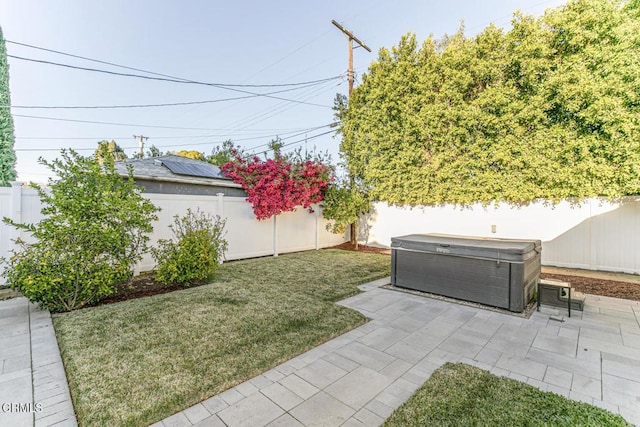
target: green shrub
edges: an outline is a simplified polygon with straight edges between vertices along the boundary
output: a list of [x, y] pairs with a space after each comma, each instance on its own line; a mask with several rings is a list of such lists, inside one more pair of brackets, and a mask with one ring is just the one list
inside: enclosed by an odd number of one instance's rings
[[188, 208], [186, 216], [180, 218], [177, 214], [174, 218], [174, 224], [170, 226], [174, 236], [174, 240], [159, 240], [157, 248], [150, 249], [157, 265], [156, 279], [162, 283], [168, 285], [176, 284], [186, 286], [200, 284], [213, 275], [220, 265], [227, 247], [227, 242], [222, 238], [225, 224], [218, 216], [214, 217], [198, 210], [194, 213]]
[[329, 186], [325, 194], [324, 199], [321, 205], [323, 209], [322, 213], [324, 218], [329, 220], [326, 227], [328, 231], [337, 234], [341, 234], [345, 232], [350, 224], [358, 222], [361, 215], [367, 213], [371, 207], [371, 202], [366, 191], [361, 186], [343, 181]]
[[55, 312], [72, 310], [95, 302], [113, 293], [117, 284], [127, 281], [132, 275], [132, 268], [146, 249], [147, 233], [152, 231], [151, 221], [155, 219], [157, 208], [140, 194], [142, 190], [134, 184], [131, 169], [128, 178], [121, 177], [115, 169], [113, 157], [107, 156], [100, 162], [94, 158], [81, 156], [73, 151], [62, 150], [62, 158], [49, 162], [42, 159], [38, 160], [60, 178], [56, 181], [49, 180], [50, 191], [32, 183], [40, 197], [44, 217], [38, 224], [27, 224], [15, 223], [6, 217], [4, 221], [31, 234], [35, 242], [28, 243], [20, 238], [15, 241], [20, 249], [13, 251], [3, 272], [9, 285], [43, 308]]

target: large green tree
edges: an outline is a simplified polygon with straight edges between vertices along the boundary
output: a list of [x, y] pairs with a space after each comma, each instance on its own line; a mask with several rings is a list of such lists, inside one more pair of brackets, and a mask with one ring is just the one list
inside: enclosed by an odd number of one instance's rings
[[572, 0], [562, 7], [548, 11], [540, 18], [515, 13], [510, 30], [506, 32], [491, 25], [474, 38], [466, 38], [462, 31], [438, 40], [429, 37], [420, 47], [412, 34], [405, 35], [398, 45], [389, 50], [383, 48], [346, 105], [338, 103], [343, 138], [341, 149], [350, 171], [367, 184], [373, 197], [395, 204], [405, 205], [506, 201], [512, 203], [524, 203], [540, 198], [556, 201], [572, 197], [603, 196], [613, 198], [640, 192], [640, 25], [638, 1], [606, 0]]
[[5, 41], [0, 27], [0, 186], [9, 186], [11, 182], [15, 180], [16, 176], [15, 166], [16, 162], [16, 158], [14, 150], [14, 127], [13, 120], [9, 106], [10, 106], [9, 74]]

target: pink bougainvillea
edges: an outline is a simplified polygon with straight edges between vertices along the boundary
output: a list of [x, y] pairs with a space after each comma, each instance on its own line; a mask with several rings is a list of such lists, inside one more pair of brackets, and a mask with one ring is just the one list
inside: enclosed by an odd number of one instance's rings
[[256, 157], [246, 160], [238, 156], [236, 158], [228, 162], [221, 167], [222, 172], [236, 183], [241, 185], [248, 195], [247, 200], [252, 204], [254, 213], [259, 220], [267, 219], [281, 213], [295, 210], [298, 205], [313, 212], [310, 206], [323, 200], [325, 190], [332, 179], [331, 174], [331, 168], [316, 160], [303, 160], [291, 162], [284, 158], [280, 157], [263, 161]]

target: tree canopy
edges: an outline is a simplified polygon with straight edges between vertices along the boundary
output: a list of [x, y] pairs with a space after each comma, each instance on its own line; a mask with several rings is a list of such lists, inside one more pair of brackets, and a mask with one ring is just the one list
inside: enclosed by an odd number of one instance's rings
[[0, 27], [0, 186], [9, 186], [11, 181], [15, 180], [16, 176], [15, 166], [16, 162], [16, 158], [14, 150], [14, 126], [10, 108], [9, 72], [7, 60], [5, 40], [3, 36], [2, 30]]
[[189, 158], [196, 160], [205, 161], [205, 157], [203, 153], [199, 151], [195, 150], [183, 150], [179, 151], [170, 153], [173, 154]]
[[102, 163], [105, 155], [112, 157], [115, 161], [119, 161], [123, 160], [127, 158], [127, 156], [123, 149], [113, 140], [111, 141], [103, 140], [98, 142], [98, 146], [94, 152], [94, 156], [98, 161]]
[[616, 0], [572, 0], [560, 8], [548, 10], [542, 17], [536, 18], [515, 12], [509, 32], [490, 25], [474, 38], [465, 37], [462, 30], [438, 40], [428, 37], [420, 47], [413, 34], [404, 35], [397, 46], [381, 50], [347, 104], [344, 98], [337, 99], [336, 108], [343, 136], [341, 150], [350, 172], [368, 186], [373, 197], [393, 204], [408, 205], [455, 203], [496, 202], [524, 203], [541, 198], [553, 201], [574, 197], [604, 196], [611, 198], [640, 193], [640, 2]]

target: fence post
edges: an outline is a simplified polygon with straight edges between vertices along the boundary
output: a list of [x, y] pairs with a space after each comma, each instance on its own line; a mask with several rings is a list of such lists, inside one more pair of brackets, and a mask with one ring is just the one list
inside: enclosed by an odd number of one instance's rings
[[278, 256], [278, 248], [277, 227], [277, 215], [274, 215], [273, 218], [273, 256], [276, 257]]
[[319, 224], [320, 208], [318, 205], [314, 211], [315, 231], [315, 249], [318, 250], [319, 248]]
[[225, 217], [224, 212], [224, 193], [220, 192], [216, 193], [217, 197], [217, 201], [218, 207], [217, 205], [218, 211], [218, 215], [223, 221]]
[[[217, 199], [217, 201], [218, 217], [223, 221], [225, 220], [224, 209], [224, 193], [220, 192], [216, 193]], [[218, 264], [223, 264], [225, 259], [225, 254], [221, 252], [218, 262], [220, 263]]]
[[[9, 216], [11, 220], [17, 223], [22, 223], [22, 182], [15, 181], [11, 183], [11, 210]], [[11, 249], [15, 249], [15, 244], [14, 246], [13, 240], [22, 237], [22, 230], [12, 227], [11, 238], [12, 242], [8, 245]]]
[[593, 218], [594, 216], [594, 203], [597, 199], [592, 198], [588, 200], [589, 206], [589, 214], [587, 220], [587, 233], [589, 248], [589, 252], [588, 269], [593, 270], [597, 270], [598, 268], [597, 243], [595, 235], [595, 226]]

